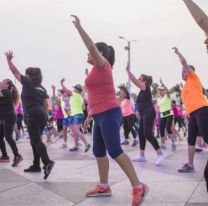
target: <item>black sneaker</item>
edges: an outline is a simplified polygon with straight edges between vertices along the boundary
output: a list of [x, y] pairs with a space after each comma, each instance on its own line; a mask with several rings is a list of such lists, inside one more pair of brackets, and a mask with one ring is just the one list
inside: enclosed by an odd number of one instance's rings
[[127, 140], [126, 140], [122, 142], [121, 145], [129, 145], [129, 141]]
[[89, 143], [86, 147], [84, 152], [87, 153], [91, 147], [91, 145]]
[[50, 174], [53, 167], [54, 167], [55, 163], [55, 161], [49, 161], [51, 162], [46, 165], [45, 164], [43, 168], [44, 170], [44, 180], [46, 180]]
[[13, 162], [12, 167], [17, 167], [19, 164], [23, 159], [21, 155], [15, 157]]
[[134, 140], [132, 145], [133, 147], [138, 145], [139, 142], [136, 140]]
[[183, 165], [182, 168], [177, 171], [181, 173], [185, 173], [194, 172], [195, 171], [194, 167], [188, 163], [187, 163]]
[[202, 153], [203, 151], [204, 150], [200, 148], [196, 148], [195, 152], [198, 153]]
[[74, 152], [79, 150], [79, 146], [76, 146], [70, 149], [69, 150], [70, 152]]
[[41, 172], [41, 170], [40, 166], [37, 166], [31, 165], [29, 168], [24, 170], [24, 172]]

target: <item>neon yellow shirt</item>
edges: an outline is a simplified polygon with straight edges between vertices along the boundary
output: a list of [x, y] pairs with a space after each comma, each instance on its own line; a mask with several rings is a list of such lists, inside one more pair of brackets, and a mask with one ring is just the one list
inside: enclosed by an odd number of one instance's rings
[[[169, 116], [174, 114], [173, 113], [171, 103], [171, 98], [166, 94], [164, 97], [158, 98], [157, 102], [158, 102], [159, 108], [160, 114], [161, 112], [161, 117], [165, 117]], [[166, 112], [167, 112], [167, 114], [163, 114]], [[169, 111], [171, 112], [168, 112]]]
[[71, 113], [72, 116], [79, 114], [83, 114], [83, 110], [84, 100], [82, 96], [78, 93], [76, 93], [74, 92], [71, 97], [70, 99]]

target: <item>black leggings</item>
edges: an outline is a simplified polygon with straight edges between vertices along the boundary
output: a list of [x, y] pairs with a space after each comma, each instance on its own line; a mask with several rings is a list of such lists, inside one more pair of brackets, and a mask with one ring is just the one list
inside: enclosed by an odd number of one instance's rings
[[34, 107], [28, 110], [27, 110], [25, 115], [26, 119], [27, 126], [31, 144], [33, 152], [34, 159], [33, 164], [35, 166], [39, 166], [40, 164], [40, 157], [44, 165], [47, 165], [50, 161], [45, 144], [42, 142], [41, 137], [43, 130], [45, 127], [47, 123], [47, 114], [42, 107]]
[[147, 140], [151, 143], [155, 150], [161, 149], [160, 148], [160, 147], [157, 140], [153, 135], [154, 124], [156, 115], [154, 108], [150, 108], [152, 109], [148, 109], [140, 116], [139, 129], [140, 146], [140, 150], [145, 150], [146, 144], [146, 140]]
[[171, 129], [173, 121], [173, 115], [169, 116], [160, 118], [160, 124], [159, 122], [160, 128], [160, 133], [162, 138], [165, 137], [165, 130], [166, 128], [167, 132], [169, 135], [172, 134], [172, 129]]
[[23, 124], [22, 126], [23, 118], [23, 114], [17, 114], [17, 126], [18, 130], [23, 129]]
[[136, 137], [136, 133], [134, 129], [133, 128], [136, 121], [136, 117], [135, 114], [130, 115], [125, 117], [123, 117], [123, 126], [125, 139], [129, 139], [129, 133], [131, 132], [133, 136], [134, 140]]
[[5, 146], [4, 139], [4, 135], [5, 137], [5, 138], [11, 148], [13, 153], [15, 157], [20, 155], [19, 154], [16, 144], [16, 143], [13, 138], [13, 132], [14, 126], [16, 122], [16, 114], [13, 113], [13, 114], [8, 115], [4, 118], [0, 120], [1, 124], [0, 133], [0, 147], [3, 156], [7, 156], [6, 148]]
[[[201, 108], [191, 113], [190, 116], [188, 123], [188, 144], [191, 146], [195, 146], [197, 135], [200, 133], [205, 142], [208, 144], [208, 106]], [[208, 161], [205, 167], [204, 174], [204, 176], [206, 181], [207, 189], [208, 192]]]
[[63, 129], [63, 119], [57, 119], [56, 124], [57, 122], [57, 126], [58, 132], [61, 132]]

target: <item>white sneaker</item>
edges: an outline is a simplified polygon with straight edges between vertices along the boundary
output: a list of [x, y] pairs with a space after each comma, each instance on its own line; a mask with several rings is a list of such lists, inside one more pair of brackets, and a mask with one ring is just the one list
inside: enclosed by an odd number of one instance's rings
[[157, 166], [161, 165], [161, 162], [165, 160], [166, 158], [166, 156], [162, 155], [158, 155], [157, 159], [155, 163]]
[[147, 160], [145, 156], [140, 156], [138, 157], [133, 159], [132, 161], [135, 162], [146, 162]]

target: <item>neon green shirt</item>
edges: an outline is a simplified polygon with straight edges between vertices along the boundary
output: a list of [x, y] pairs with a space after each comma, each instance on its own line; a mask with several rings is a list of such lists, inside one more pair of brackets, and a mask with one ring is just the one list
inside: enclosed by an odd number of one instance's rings
[[83, 114], [83, 109], [84, 101], [82, 96], [78, 93], [76, 93], [74, 92], [71, 97], [70, 99], [71, 113], [72, 116], [79, 114]]
[[[171, 103], [171, 98], [166, 94], [164, 97], [160, 98], [158, 98], [157, 103], [158, 101], [159, 109], [161, 117], [166, 117], [172, 115], [173, 115], [173, 113]], [[165, 114], [163, 113], [168, 112]]]

